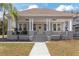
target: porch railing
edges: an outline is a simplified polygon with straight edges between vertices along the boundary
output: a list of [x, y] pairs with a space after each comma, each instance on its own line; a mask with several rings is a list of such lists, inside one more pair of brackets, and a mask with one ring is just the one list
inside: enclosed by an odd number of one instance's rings
[[23, 35], [28, 35], [29, 33], [29, 31], [17, 31], [19, 32], [14, 31], [13, 33], [12, 31], [12, 35], [18, 35], [16, 34]]

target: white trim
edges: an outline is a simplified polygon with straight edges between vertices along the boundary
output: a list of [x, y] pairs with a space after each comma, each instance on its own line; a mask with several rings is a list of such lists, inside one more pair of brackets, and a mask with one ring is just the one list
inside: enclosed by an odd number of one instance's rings
[[24, 29], [24, 24], [22, 24], [22, 31], [24, 30], [23, 27]]
[[[61, 32], [62, 30], [62, 24], [61, 26], [62, 22], [52, 22], [52, 31], [54, 32]], [[53, 24], [56, 24], [56, 29], [56, 31], [53, 30]], [[58, 31], [58, 25], [57, 24], [61, 24], [60, 25], [60, 31]]]
[[32, 27], [32, 32], [33, 30], [33, 19], [31, 19], [32, 21], [32, 25], [31, 23]]
[[29, 31], [31, 31], [31, 19], [29, 19]]
[[50, 35], [53, 36], [61, 36], [59, 35]]
[[12, 20], [10, 18], [8, 21], [8, 31], [11, 31], [12, 27]]
[[69, 30], [72, 31], [72, 18], [69, 22]]
[[49, 32], [50, 30], [50, 18], [49, 20]]
[[48, 19], [46, 19], [46, 31], [50, 30], [48, 28]]
[[63, 31], [65, 31], [65, 22], [63, 22]]
[[12, 19], [8, 19], [8, 28], [7, 33], [8, 35], [12, 35]]

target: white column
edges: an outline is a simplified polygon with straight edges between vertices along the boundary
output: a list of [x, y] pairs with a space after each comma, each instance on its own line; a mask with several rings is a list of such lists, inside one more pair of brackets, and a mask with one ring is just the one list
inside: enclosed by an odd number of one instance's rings
[[[21, 27], [23, 32], [24, 28], [24, 25], [23, 22], [21, 26], [23, 27]], [[19, 24], [18, 23], [18, 25], [19, 25]], [[18, 29], [19, 29], [19, 28], [18, 27]]]
[[48, 19], [46, 19], [46, 31], [50, 30], [48, 28]]
[[69, 22], [70, 27], [69, 25], [69, 31], [72, 31], [72, 18]]
[[11, 33], [12, 29], [12, 20], [10, 18], [8, 21], [8, 35], [13, 33]]
[[64, 21], [63, 23], [63, 31], [65, 31], [65, 25], [66, 25]]
[[31, 19], [29, 19], [29, 31], [31, 31]]
[[49, 21], [49, 32], [50, 30], [50, 19], [48, 19]]
[[32, 32], [33, 30], [33, 18], [32, 20]]

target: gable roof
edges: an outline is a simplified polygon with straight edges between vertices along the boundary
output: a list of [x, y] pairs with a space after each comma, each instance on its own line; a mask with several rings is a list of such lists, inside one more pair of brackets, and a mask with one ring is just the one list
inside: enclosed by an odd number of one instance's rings
[[50, 9], [44, 9], [36, 8], [32, 8], [34, 9], [23, 10], [25, 11], [20, 11], [18, 12], [20, 16], [67, 16], [72, 17], [73, 15], [73, 14], [60, 11], [58, 11]]

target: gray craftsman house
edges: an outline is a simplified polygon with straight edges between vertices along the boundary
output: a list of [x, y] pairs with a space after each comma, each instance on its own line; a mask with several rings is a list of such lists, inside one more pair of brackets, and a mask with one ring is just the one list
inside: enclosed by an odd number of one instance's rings
[[[74, 34], [72, 33], [75, 32], [79, 31], [79, 22], [78, 18], [79, 20], [78, 16], [77, 18], [75, 14], [68, 13], [54, 10], [48, 9], [32, 8], [34, 9], [23, 10], [25, 11], [19, 11], [18, 14], [19, 14], [18, 17], [18, 23], [17, 21], [18, 27], [19, 38], [20, 40], [24, 40], [39, 41], [45, 41], [53, 39], [59, 40], [60, 39], [72, 39]], [[17, 40], [17, 34], [15, 28], [16, 28], [15, 24], [16, 26], [16, 22], [11, 19], [11, 17], [8, 17], [9, 21], [8, 22], [8, 31], [7, 36], [8, 36], [7, 38], [11, 40]], [[78, 24], [76, 23], [77, 21], [78, 23]]]

